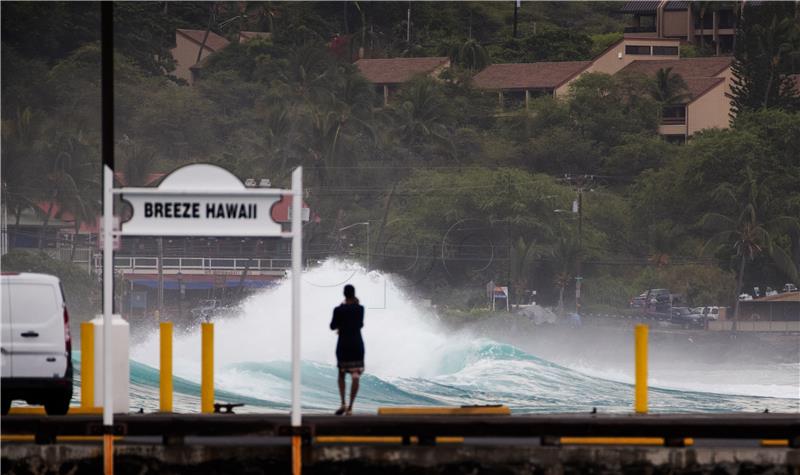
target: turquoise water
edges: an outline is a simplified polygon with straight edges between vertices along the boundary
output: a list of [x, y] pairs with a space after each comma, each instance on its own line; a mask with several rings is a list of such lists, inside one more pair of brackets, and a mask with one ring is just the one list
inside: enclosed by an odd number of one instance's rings
[[[453, 405], [506, 404], [516, 413], [571, 412], [631, 412], [633, 401], [632, 368], [582, 360], [579, 366], [538, 356], [534, 345], [521, 348], [468, 331], [455, 331], [440, 324], [433, 308], [420, 307], [396, 278], [375, 272], [368, 273], [349, 263], [330, 261], [303, 274], [302, 339], [302, 405], [307, 413], [329, 413], [339, 405], [334, 352], [337, 336], [327, 328], [332, 308], [340, 301], [343, 282], [353, 283], [365, 309], [366, 370], [355, 407], [356, 412], [373, 413], [378, 407], [397, 405]], [[245, 403], [245, 407], [237, 412], [287, 412], [290, 405], [290, 286], [288, 282], [249, 298], [238, 310], [215, 322], [215, 400]], [[791, 363], [752, 367], [697, 365], [651, 369], [650, 412], [786, 412], [800, 412], [800, 364]], [[174, 345], [175, 409], [179, 412], [199, 412], [200, 339], [199, 328], [177, 330]], [[158, 336], [155, 332], [131, 347], [131, 411], [158, 409]]]
[[[447, 359], [440, 375], [428, 378], [414, 377], [386, 378], [367, 373], [363, 376], [357, 403], [360, 412], [374, 412], [378, 407], [397, 405], [443, 405], [508, 404], [514, 413], [587, 412], [596, 407], [601, 412], [631, 412], [634, 386], [587, 375], [543, 360], [511, 346], [487, 341], [475, 342], [472, 350], [458, 351]], [[287, 361], [243, 362], [226, 365], [219, 369], [228, 376], [249, 381], [255, 387], [261, 384], [270, 386], [269, 392], [227, 390], [224, 383], [215, 386], [216, 401], [245, 403], [246, 408], [238, 412], [287, 412], [289, 407], [290, 365]], [[698, 392], [652, 387], [649, 392], [650, 412], [735, 412], [744, 411], [797, 412], [798, 399]], [[303, 362], [303, 410], [313, 413], [328, 412], [337, 406], [336, 368], [332, 365], [314, 362]], [[154, 411], [158, 406], [158, 369], [132, 360], [131, 365], [131, 410]], [[174, 381], [176, 411], [181, 412], [198, 412], [200, 387], [195, 380], [176, 377]]]

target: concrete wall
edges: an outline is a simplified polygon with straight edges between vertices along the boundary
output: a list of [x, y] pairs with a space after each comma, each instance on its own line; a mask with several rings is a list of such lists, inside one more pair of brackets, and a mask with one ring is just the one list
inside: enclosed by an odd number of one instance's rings
[[662, 37], [677, 37], [686, 38], [689, 26], [687, 18], [687, 11], [665, 11], [663, 14]]
[[725, 95], [726, 85], [722, 82], [694, 101], [687, 105], [687, 133], [691, 135], [701, 130], [709, 128], [716, 128], [725, 129], [729, 128], [729, 123], [730, 99]]
[[[308, 475], [341, 473], [356, 474], [447, 474], [486, 473], [559, 475], [573, 473], [601, 473], [630, 474], [667, 473], [674, 475], [708, 473], [796, 474], [800, 469], [800, 449], [744, 447], [735, 448], [713, 447], [679, 448], [649, 447], [581, 446], [548, 447], [530, 446], [483, 446], [455, 445], [432, 447], [367, 446], [347, 445], [316, 445], [303, 448], [303, 473]], [[159, 445], [115, 445], [115, 468], [118, 473], [155, 474], [252, 474], [291, 473], [289, 445], [230, 445], [208, 446], [193, 445], [166, 447]], [[102, 445], [45, 445], [4, 443], [2, 447], [3, 473], [93, 473], [102, 473]]]

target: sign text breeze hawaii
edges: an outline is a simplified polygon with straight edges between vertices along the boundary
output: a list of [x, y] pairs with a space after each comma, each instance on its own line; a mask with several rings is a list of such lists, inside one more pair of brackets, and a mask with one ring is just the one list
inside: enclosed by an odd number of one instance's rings
[[[201, 204], [196, 202], [144, 202], [144, 218], [201, 218]], [[253, 203], [205, 203], [205, 218], [222, 219], [257, 219], [257, 205]]]

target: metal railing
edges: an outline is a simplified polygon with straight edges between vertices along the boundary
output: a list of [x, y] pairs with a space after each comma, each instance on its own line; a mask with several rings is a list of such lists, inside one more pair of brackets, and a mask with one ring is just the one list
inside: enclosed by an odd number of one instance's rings
[[[234, 258], [184, 257], [163, 257], [162, 266], [163, 270], [170, 271], [176, 270], [181, 272], [185, 271], [192, 272], [201, 272], [219, 270], [238, 270], [263, 271], [284, 270], [291, 267], [291, 259]], [[157, 271], [160, 258], [147, 256], [136, 257], [114, 256], [114, 268], [121, 271], [130, 270], [148, 270]], [[99, 255], [95, 257], [96, 266], [103, 257]]]

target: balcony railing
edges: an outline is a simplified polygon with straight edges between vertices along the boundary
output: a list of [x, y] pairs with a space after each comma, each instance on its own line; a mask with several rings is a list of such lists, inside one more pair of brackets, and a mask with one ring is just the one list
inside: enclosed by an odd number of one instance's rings
[[651, 26], [637, 26], [639, 27], [633, 26], [624, 28], [624, 33], [655, 33], [656, 29], [655, 24]]
[[664, 117], [661, 121], [662, 126], [663, 125], [685, 125], [686, 123], [686, 118], [684, 117]]

